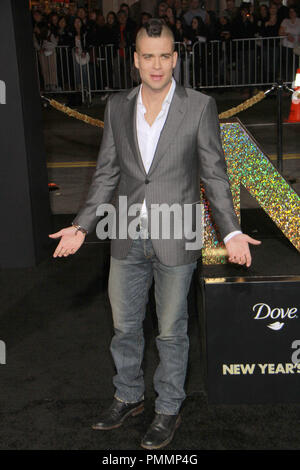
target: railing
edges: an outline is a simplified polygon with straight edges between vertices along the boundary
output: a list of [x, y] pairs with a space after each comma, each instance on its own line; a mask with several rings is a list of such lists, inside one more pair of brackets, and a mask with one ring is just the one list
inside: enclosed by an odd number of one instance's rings
[[[184, 43], [174, 43], [179, 58], [173, 74], [177, 81], [185, 86], [197, 89], [270, 85], [279, 79], [288, 85], [294, 81], [296, 69], [300, 67], [300, 57], [294, 54], [292, 48], [283, 47], [283, 37], [241, 39], [226, 41], [195, 42], [192, 46]], [[99, 93], [124, 90], [132, 87], [139, 83], [139, 74], [134, 65], [133, 56], [134, 46], [119, 50], [113, 45], [91, 46], [86, 54], [79, 55], [75, 49], [64, 46], [56, 47], [53, 52], [47, 55], [43, 52], [36, 52], [37, 66], [40, 90], [41, 94], [62, 93], [81, 93], [82, 101], [92, 101], [92, 96]]]
[[276, 80], [281, 80], [285, 83], [292, 83], [295, 78], [296, 69], [300, 66], [300, 57], [294, 54], [292, 48], [283, 47], [283, 37], [270, 37], [266, 38], [239, 39], [227, 41], [213, 41], [206, 43], [197, 42], [193, 46], [191, 54], [192, 58], [192, 88], [205, 88], [253, 86], [272, 85]]
[[35, 51], [39, 86], [40, 92], [44, 94], [58, 93], [75, 93], [80, 92], [82, 95], [82, 101], [84, 101], [86, 92], [90, 89], [90, 85], [86, 71], [86, 67], [83, 65], [83, 61], [79, 62], [76, 59], [75, 49], [65, 46], [57, 46], [52, 52], [47, 54], [42, 51]]

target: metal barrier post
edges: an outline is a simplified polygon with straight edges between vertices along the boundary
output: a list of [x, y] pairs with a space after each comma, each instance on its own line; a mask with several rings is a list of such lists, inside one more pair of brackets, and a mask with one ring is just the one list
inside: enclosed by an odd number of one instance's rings
[[277, 84], [277, 167], [280, 172], [281, 173], [283, 169], [282, 150], [282, 140], [283, 142], [282, 135], [282, 96], [283, 84], [281, 79]]

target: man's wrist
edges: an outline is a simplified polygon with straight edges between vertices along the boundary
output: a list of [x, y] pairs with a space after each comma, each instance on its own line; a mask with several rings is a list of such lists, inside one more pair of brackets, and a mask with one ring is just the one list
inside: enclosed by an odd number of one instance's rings
[[72, 225], [75, 229], [76, 228], [75, 234], [79, 231], [83, 233], [85, 235], [89, 234], [88, 233], [88, 231], [86, 229], [79, 225], [74, 223], [72, 223]]
[[238, 230], [231, 232], [226, 236], [225, 236], [223, 240], [224, 242], [225, 243], [226, 243], [233, 237], [238, 234], [242, 234], [242, 231]]

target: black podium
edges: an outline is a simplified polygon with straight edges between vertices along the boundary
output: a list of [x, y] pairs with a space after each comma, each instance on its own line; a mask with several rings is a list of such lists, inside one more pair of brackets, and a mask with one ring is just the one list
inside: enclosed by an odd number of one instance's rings
[[[250, 245], [252, 260], [250, 267], [229, 263], [198, 265], [197, 276], [197, 306], [200, 331], [201, 356], [198, 363], [199, 373], [209, 402], [222, 404], [273, 403], [286, 403], [299, 402], [300, 379], [300, 253], [262, 208], [244, 209], [240, 210], [242, 232], [262, 242], [258, 246]], [[290, 222], [292, 228], [296, 229], [297, 225], [292, 218]]]
[[298, 402], [300, 387], [300, 327], [299, 310], [300, 276], [293, 275], [289, 276], [213, 277], [203, 276], [198, 278], [199, 313], [202, 336], [202, 357], [204, 381], [209, 403], [263, 403]]

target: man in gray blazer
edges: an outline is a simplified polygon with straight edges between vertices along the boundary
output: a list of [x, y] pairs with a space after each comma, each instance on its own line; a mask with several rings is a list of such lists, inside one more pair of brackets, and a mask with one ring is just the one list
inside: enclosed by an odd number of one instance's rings
[[[201, 243], [193, 243], [202, 227], [196, 215], [200, 197], [199, 186], [201, 177], [215, 219], [228, 251], [229, 261], [249, 266], [252, 262], [248, 243], [257, 244], [261, 243], [242, 233], [234, 209], [221, 143], [217, 109], [213, 99], [201, 93], [179, 86], [171, 76], [178, 56], [174, 50], [174, 38], [170, 29], [159, 20], [153, 19], [139, 31], [136, 41], [135, 64], [140, 73], [142, 84], [132, 90], [116, 94], [110, 98], [106, 106], [104, 131], [96, 169], [86, 202], [74, 220], [73, 225], [49, 236], [61, 239], [54, 253], [54, 257], [67, 256], [76, 252], [83, 243], [86, 233], [93, 230], [97, 223], [97, 234], [101, 232], [100, 217], [111, 201], [115, 201], [116, 210], [111, 245], [111, 261], [109, 279], [109, 292], [115, 333], [111, 343], [111, 350], [117, 373], [113, 379], [116, 390], [112, 404], [103, 414], [93, 429], [106, 430], [120, 427], [126, 418], [143, 411], [144, 387], [142, 364], [144, 344], [143, 323], [149, 290], [154, 276], [156, 307], [159, 330], [156, 340], [160, 361], [154, 376], [154, 387], [157, 393], [154, 420], [140, 443], [145, 449], [159, 449], [170, 443], [180, 422], [180, 409], [185, 396], [184, 388], [189, 344], [187, 333], [187, 297], [193, 272], [201, 255]], [[157, 207], [174, 208], [168, 220], [167, 236], [163, 235], [166, 221], [157, 217]], [[178, 229], [183, 226], [188, 229], [178, 237]], [[189, 208], [189, 217], [185, 217], [185, 208]], [[125, 200], [127, 204], [125, 208], [119, 203]]]

